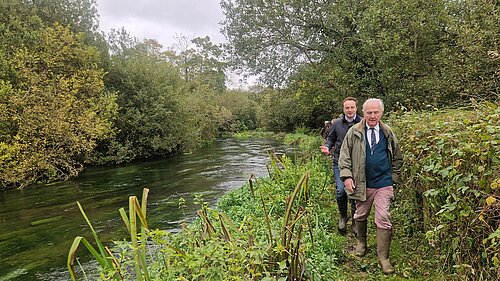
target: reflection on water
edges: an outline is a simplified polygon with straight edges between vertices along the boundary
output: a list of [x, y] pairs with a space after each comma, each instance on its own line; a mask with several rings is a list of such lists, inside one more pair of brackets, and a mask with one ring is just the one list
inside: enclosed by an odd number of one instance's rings
[[[211, 146], [190, 154], [180, 155], [162, 160], [132, 164], [116, 167], [98, 167], [86, 169], [78, 178], [70, 181], [47, 185], [34, 186], [23, 190], [0, 192], [0, 281], [13, 280], [70, 280], [65, 268], [67, 253], [75, 236], [83, 236], [93, 242], [88, 228], [76, 205], [76, 201], [80, 202], [101, 239], [106, 242], [127, 237], [126, 231], [118, 212], [119, 208], [128, 206], [128, 197], [134, 195], [140, 199], [143, 188], [149, 188], [148, 205], [148, 221], [151, 227], [175, 231], [179, 221], [184, 219], [193, 220], [197, 207], [193, 203], [194, 194], [203, 194], [203, 200], [212, 204], [226, 191], [244, 184], [252, 173], [258, 177], [267, 175], [266, 163], [269, 161], [265, 149], [272, 147], [281, 153], [285, 148], [270, 140], [245, 140], [223, 139], [216, 142]], [[186, 218], [178, 208], [178, 202], [181, 197], [186, 200]], [[82, 248], [79, 252], [79, 256], [85, 255], [86, 250]]]

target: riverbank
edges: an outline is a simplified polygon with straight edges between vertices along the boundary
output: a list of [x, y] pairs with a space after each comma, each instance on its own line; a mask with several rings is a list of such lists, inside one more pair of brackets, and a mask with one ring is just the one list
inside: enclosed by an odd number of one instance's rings
[[[197, 198], [199, 219], [191, 224], [182, 224], [182, 231], [175, 235], [161, 230], [148, 232], [149, 240], [162, 250], [145, 258], [149, 264], [134, 263], [139, 269], [135, 273], [163, 280], [436, 280], [493, 280], [499, 271], [498, 258], [498, 193], [499, 107], [493, 104], [486, 104], [472, 109], [448, 109], [437, 112], [408, 112], [388, 117], [387, 123], [392, 124], [403, 150], [405, 162], [391, 212], [395, 228], [390, 257], [397, 273], [386, 276], [379, 270], [375, 250], [373, 212], [369, 219], [368, 242], [368, 254], [361, 259], [352, 254], [355, 240], [351, 233], [345, 236], [339, 235], [336, 229], [337, 215], [330, 159], [319, 152], [321, 137], [302, 134], [287, 135], [288, 142], [301, 147], [301, 155], [292, 160], [285, 156], [279, 157], [273, 154], [268, 177], [251, 180], [246, 184], [225, 194], [214, 209], [205, 204], [202, 197]], [[122, 251], [113, 258], [133, 264], [133, 251]], [[105, 271], [108, 277], [116, 276], [117, 271], [111, 268]], [[128, 281], [133, 273], [120, 271]], [[121, 248], [125, 249], [130, 244], [122, 243]], [[472, 165], [461, 165], [465, 160]]]
[[[132, 195], [140, 196], [144, 187], [151, 189], [148, 204], [148, 220], [150, 227], [177, 232], [181, 221], [189, 222], [195, 219], [199, 205], [194, 205], [195, 194], [203, 194], [203, 200], [213, 206], [224, 192], [242, 186], [252, 173], [256, 177], [267, 175], [266, 165], [269, 161], [268, 155], [262, 148], [272, 148], [281, 153], [286, 152], [287, 148], [280, 142], [270, 139], [241, 139], [227, 138], [217, 140], [195, 153], [181, 154], [163, 159], [130, 163], [117, 166], [104, 166], [88, 168], [76, 178], [66, 181], [43, 185], [36, 185], [20, 190], [12, 190], [0, 192], [0, 275], [0, 281], [65, 281], [70, 279], [66, 266], [67, 254], [73, 240], [77, 235], [90, 239], [93, 245], [92, 236], [75, 202], [80, 202], [97, 232], [106, 245], [111, 246], [111, 241], [121, 240], [127, 237], [127, 231], [117, 209], [128, 206], [128, 197]], [[78, 254], [79, 261], [84, 264], [92, 258], [84, 249], [79, 249]], [[178, 205], [181, 199], [185, 199], [185, 208], [180, 209]]]
[[[370, 250], [365, 258], [357, 258], [351, 253], [356, 241], [350, 232], [346, 237], [338, 234], [336, 229], [337, 215], [329, 158], [319, 154], [320, 138], [303, 135], [291, 135], [287, 138], [305, 151], [301, 158], [293, 162], [287, 157], [272, 157], [269, 177], [250, 180], [244, 185], [227, 193], [220, 198], [216, 209], [203, 202], [203, 196], [196, 197], [199, 219], [190, 224], [182, 224], [182, 231], [174, 234], [161, 230], [147, 232], [148, 240], [161, 250], [148, 257], [147, 266], [140, 269], [152, 279], [173, 280], [276, 280], [284, 280], [288, 277], [306, 280], [378, 280], [384, 277], [378, 268], [374, 245], [373, 225], [369, 231]], [[439, 280], [448, 279], [436, 269], [423, 237], [415, 237], [410, 240], [399, 236], [396, 230], [391, 256], [397, 273], [388, 279]], [[128, 261], [123, 264], [133, 264], [133, 252], [125, 250], [129, 244], [121, 242], [117, 247], [123, 250], [115, 253], [115, 260]], [[121, 272], [127, 281], [133, 278], [134, 272]], [[116, 272], [110, 268], [104, 272], [109, 278]]]

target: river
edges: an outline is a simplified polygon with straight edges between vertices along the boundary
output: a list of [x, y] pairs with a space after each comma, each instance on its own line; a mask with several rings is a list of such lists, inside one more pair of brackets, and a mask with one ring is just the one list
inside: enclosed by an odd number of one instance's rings
[[[76, 236], [83, 236], [93, 242], [90, 231], [75, 202], [80, 202], [102, 241], [107, 242], [124, 239], [128, 236], [118, 211], [122, 206], [128, 209], [128, 197], [134, 195], [141, 198], [143, 188], [149, 188], [148, 205], [148, 220], [150, 227], [175, 231], [182, 220], [193, 220], [198, 206], [193, 203], [195, 194], [202, 194], [203, 200], [213, 205], [220, 196], [233, 188], [242, 186], [252, 173], [255, 177], [267, 176], [266, 164], [270, 161], [265, 149], [272, 148], [284, 154], [285, 147], [271, 140], [248, 140], [220, 139], [210, 146], [191, 153], [174, 156], [166, 159], [109, 167], [94, 167], [86, 169], [79, 177], [69, 181], [52, 184], [34, 186], [21, 190], [0, 192], [0, 281], [55, 280], [71, 280], [66, 269], [66, 260], [70, 245]], [[181, 198], [185, 199], [187, 207], [183, 212], [177, 207]], [[78, 253], [90, 260], [82, 244]]]

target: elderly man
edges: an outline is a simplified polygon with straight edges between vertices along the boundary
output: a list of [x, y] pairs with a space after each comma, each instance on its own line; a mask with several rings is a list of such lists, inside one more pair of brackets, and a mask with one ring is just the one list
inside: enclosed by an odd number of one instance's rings
[[[336, 185], [336, 199], [340, 216], [338, 224], [338, 229], [341, 233], [345, 233], [348, 220], [349, 220], [348, 214], [348, 198], [344, 188], [344, 184], [340, 177], [340, 172], [338, 166], [338, 162], [341, 146], [344, 138], [349, 128], [361, 121], [361, 117], [357, 113], [357, 99], [353, 97], [348, 97], [343, 100], [343, 113], [339, 118], [332, 121], [332, 125], [326, 138], [325, 145], [320, 147], [323, 153], [328, 155], [334, 147], [333, 163], [333, 167]], [[349, 200], [350, 201], [352, 216], [354, 216], [356, 207], [355, 206], [354, 200]], [[355, 232], [355, 223], [352, 228]]]
[[348, 131], [341, 148], [339, 163], [340, 175], [344, 183], [345, 189], [349, 197], [356, 200], [356, 211], [354, 217], [357, 227], [357, 238], [356, 255], [365, 256], [367, 247], [366, 239], [367, 231], [367, 220], [373, 203], [375, 207], [375, 223], [377, 227], [376, 235], [378, 260], [384, 274], [394, 273], [394, 269], [389, 260], [389, 253], [392, 236], [392, 225], [390, 221], [390, 204], [394, 197], [393, 187], [397, 181], [403, 163], [402, 156], [396, 137], [390, 127], [380, 121], [384, 111], [384, 105], [381, 99], [368, 99], [363, 105], [363, 120]]

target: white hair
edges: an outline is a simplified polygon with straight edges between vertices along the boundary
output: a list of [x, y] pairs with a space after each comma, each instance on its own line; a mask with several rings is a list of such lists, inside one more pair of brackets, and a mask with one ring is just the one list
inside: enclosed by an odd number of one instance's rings
[[384, 111], [384, 104], [382, 100], [381, 99], [371, 98], [367, 100], [366, 100], [363, 105], [363, 113], [365, 110], [366, 105], [370, 102], [378, 102], [380, 107], [381, 113], [385, 112]]

